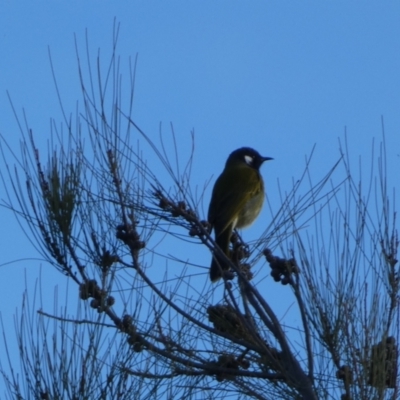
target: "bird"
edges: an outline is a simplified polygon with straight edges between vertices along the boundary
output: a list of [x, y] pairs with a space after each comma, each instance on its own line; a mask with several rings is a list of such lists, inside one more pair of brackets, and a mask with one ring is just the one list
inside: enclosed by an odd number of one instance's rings
[[[263, 157], [255, 149], [248, 147], [242, 147], [232, 152], [228, 157], [223, 171], [217, 179], [214, 185], [208, 211], [208, 222], [212, 231], [214, 228], [215, 242], [229, 259], [229, 246], [232, 233], [235, 228], [242, 228], [251, 225], [258, 216], [262, 208], [265, 196], [264, 189], [264, 181], [259, 171], [261, 166], [266, 161], [274, 159], [270, 157]], [[223, 270], [229, 269], [229, 265], [221, 258], [214, 253], [210, 269], [210, 276], [211, 282], [217, 282], [222, 276]]]

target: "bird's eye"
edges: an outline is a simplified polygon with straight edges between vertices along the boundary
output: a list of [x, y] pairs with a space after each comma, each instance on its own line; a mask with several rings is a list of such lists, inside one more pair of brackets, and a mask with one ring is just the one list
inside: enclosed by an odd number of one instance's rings
[[253, 164], [253, 157], [248, 155], [246, 155], [245, 154], [244, 159], [246, 163], [246, 164], [251, 165]]

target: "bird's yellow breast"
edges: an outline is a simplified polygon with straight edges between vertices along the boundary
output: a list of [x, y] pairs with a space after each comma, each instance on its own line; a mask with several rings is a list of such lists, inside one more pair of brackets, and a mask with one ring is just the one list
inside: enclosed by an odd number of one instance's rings
[[260, 213], [263, 205], [264, 199], [264, 192], [263, 187], [259, 193], [255, 194], [252, 198], [249, 199], [241, 211], [237, 219], [235, 226], [237, 228], [242, 228], [251, 225]]

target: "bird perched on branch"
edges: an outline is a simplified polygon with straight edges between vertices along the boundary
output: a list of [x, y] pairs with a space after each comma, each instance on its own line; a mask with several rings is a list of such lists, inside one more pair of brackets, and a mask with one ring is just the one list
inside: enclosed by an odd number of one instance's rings
[[[225, 167], [223, 171], [216, 181], [213, 190], [208, 212], [208, 221], [215, 232], [215, 242], [229, 259], [229, 246], [232, 233], [235, 228], [242, 228], [252, 224], [259, 214], [262, 208], [265, 196], [264, 191], [264, 183], [259, 170], [263, 162], [273, 159], [270, 157], [263, 157], [254, 149], [247, 147], [243, 147], [232, 152], [227, 159]], [[224, 270], [228, 270], [229, 266], [223, 258], [214, 254], [210, 269], [210, 278], [213, 283], [221, 277]]]

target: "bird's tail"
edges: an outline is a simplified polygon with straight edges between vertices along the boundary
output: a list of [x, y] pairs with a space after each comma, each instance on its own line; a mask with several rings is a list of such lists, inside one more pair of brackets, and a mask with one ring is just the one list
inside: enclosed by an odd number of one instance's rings
[[[212, 282], [218, 281], [222, 276], [223, 271], [229, 269], [229, 265], [224, 257], [219, 257], [214, 253], [210, 269], [210, 278]], [[216, 243], [229, 259], [229, 245], [232, 231], [228, 228], [218, 236], [216, 232], [216, 240], [215, 238]]]

